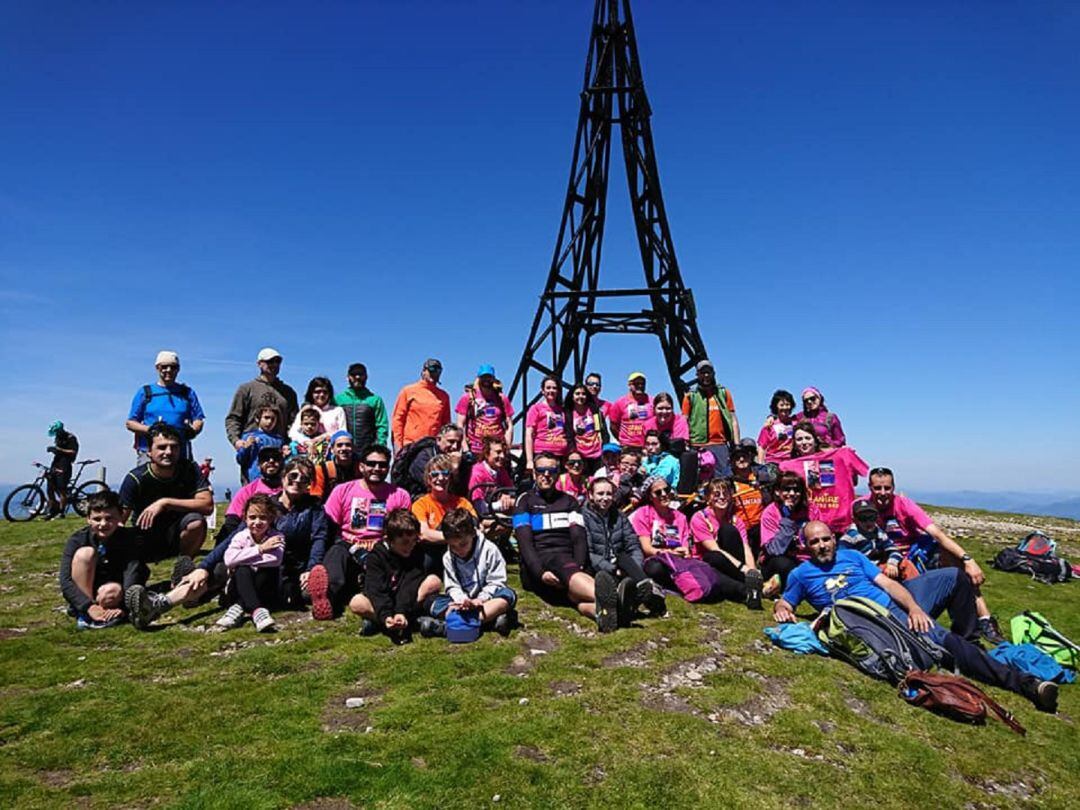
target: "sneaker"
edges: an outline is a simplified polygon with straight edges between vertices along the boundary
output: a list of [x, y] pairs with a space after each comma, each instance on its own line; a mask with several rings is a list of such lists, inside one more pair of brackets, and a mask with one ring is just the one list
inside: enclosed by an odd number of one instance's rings
[[373, 620], [365, 618], [362, 622], [360, 629], [360, 635], [364, 637], [371, 637], [377, 635], [379, 632], [379, 627]]
[[771, 599], [777, 596], [781, 590], [781, 579], [779, 574], [774, 574], [763, 584], [762, 593], [763, 598], [767, 598]]
[[610, 633], [618, 628], [618, 599], [616, 582], [610, 573], [601, 570], [595, 577], [595, 611], [598, 628], [601, 633]]
[[637, 588], [634, 582], [628, 578], [624, 578], [617, 584], [617, 618], [619, 627], [629, 627], [635, 614], [638, 601], [637, 596]]
[[978, 618], [979, 634], [991, 644], [996, 646], [1007, 641], [1001, 632], [1000, 628], [995, 617], [991, 616]]
[[240, 604], [234, 604], [215, 622], [215, 626], [224, 629], [233, 629], [239, 627], [243, 624], [245, 612]]
[[275, 621], [270, 613], [267, 609], [260, 607], [255, 610], [252, 615], [252, 620], [257, 631], [261, 633], [265, 633], [276, 632], [278, 628]]
[[652, 617], [659, 617], [665, 615], [667, 611], [664, 590], [658, 583], [651, 579], [647, 578], [637, 585], [640, 590], [644, 586], [645, 594], [641, 600], [644, 605]]
[[396, 646], [400, 646], [408, 644], [412, 642], [412, 635], [410, 627], [403, 630], [388, 630], [387, 634], [391, 641]]
[[131, 623], [138, 629], [143, 630], [158, 618], [172, 608], [172, 604], [164, 594], [148, 591], [143, 585], [134, 585], [127, 589], [124, 595], [125, 604]]
[[744, 578], [746, 590], [746, 604], [748, 609], [759, 611], [763, 609], [762, 602], [763, 577], [759, 570], [755, 569], [750, 569], [744, 572]]
[[1058, 686], [1055, 682], [1046, 680], [1042, 681], [1033, 676], [1022, 682], [1020, 693], [1031, 701], [1038, 710], [1049, 713], [1056, 713], [1058, 701]]
[[327, 569], [320, 564], [313, 567], [309, 574], [307, 585], [311, 601], [311, 610], [313, 619], [321, 621], [333, 619], [333, 610], [328, 593], [329, 580]]
[[123, 620], [122, 616], [113, 619], [108, 621], [98, 621], [91, 618], [86, 614], [78, 614], [76, 618], [76, 624], [77, 630], [92, 630], [103, 629], [115, 626]]
[[444, 621], [430, 616], [421, 616], [418, 621], [420, 635], [425, 638], [442, 637], [446, 637], [446, 626]]
[[510, 633], [518, 623], [518, 615], [515, 609], [510, 609], [509, 611], [496, 617], [493, 624], [493, 629], [501, 636], [508, 637]]
[[194, 562], [190, 556], [182, 555], [177, 558], [172, 571], [170, 578], [171, 587], [174, 588], [178, 585], [181, 579], [194, 571], [196, 567]]

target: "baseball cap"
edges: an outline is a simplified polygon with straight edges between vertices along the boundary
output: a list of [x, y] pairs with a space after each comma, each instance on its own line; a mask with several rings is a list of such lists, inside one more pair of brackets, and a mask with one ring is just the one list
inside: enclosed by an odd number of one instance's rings
[[488, 375], [495, 377], [495, 369], [493, 365], [489, 364], [483, 364], [478, 367], [477, 375], [478, 377]]
[[443, 367], [441, 362], [435, 358], [429, 358], [424, 361], [423, 368], [429, 370], [437, 369], [441, 371]]
[[646, 375], [642, 372], [638, 371], [634, 371], [628, 376], [627, 381], [630, 382], [638, 378], [646, 379]]
[[852, 515], [869, 514], [878, 515], [878, 511], [875, 505], [870, 501], [866, 499], [857, 499], [852, 506]]
[[281, 359], [282, 355], [275, 348], [267, 347], [260, 350], [257, 356], [257, 361], [269, 361], [273, 359]]
[[698, 372], [705, 369], [715, 370], [714, 366], [710, 360], [706, 358], [701, 360], [697, 363], [695, 367]]
[[280, 461], [283, 457], [282, 451], [279, 447], [265, 446], [259, 449], [257, 457], [259, 461], [265, 460], [271, 458], [276, 458]]
[[154, 364], [155, 366], [172, 364], [179, 365], [179, 359], [176, 352], [167, 350], [158, 351]]
[[621, 447], [616, 443], [609, 443], [611, 442], [602, 445], [602, 453], [621, 453]]
[[753, 438], [746, 437], [740, 440], [740, 442], [732, 448], [731, 453], [733, 454], [743, 452], [752, 455], [756, 455], [757, 451], [757, 445]]

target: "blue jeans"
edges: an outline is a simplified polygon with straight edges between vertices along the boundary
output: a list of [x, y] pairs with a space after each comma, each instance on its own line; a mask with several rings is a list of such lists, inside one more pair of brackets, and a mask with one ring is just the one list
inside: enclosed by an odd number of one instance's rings
[[[452, 602], [448, 594], [443, 593], [436, 597], [432, 604], [431, 615], [436, 618], [444, 618], [448, 608]], [[504, 586], [496, 589], [492, 598], [500, 598], [506, 600], [509, 605], [509, 609], [513, 609], [516, 605], [517, 597], [516, 592], [508, 587]]]
[[[955, 568], [943, 568], [929, 571], [902, 584], [921, 608], [934, 619], [947, 609], [952, 620], [952, 632], [965, 638], [974, 637], [978, 628], [974, 592], [970, 580], [962, 570]], [[947, 631], [936, 622], [930, 633], [931, 638], [940, 644], [943, 636]], [[893, 615], [906, 625], [907, 616], [904, 610], [895, 603], [889, 608]]]

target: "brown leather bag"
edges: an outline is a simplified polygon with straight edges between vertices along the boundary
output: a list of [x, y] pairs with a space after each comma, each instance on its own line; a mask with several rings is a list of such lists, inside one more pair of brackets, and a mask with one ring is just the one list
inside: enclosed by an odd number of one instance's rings
[[958, 721], [976, 724], [984, 724], [989, 710], [993, 711], [1004, 724], [1020, 735], [1026, 735], [1026, 730], [1013, 715], [974, 684], [962, 677], [950, 674], [910, 670], [898, 686], [898, 693], [905, 701]]

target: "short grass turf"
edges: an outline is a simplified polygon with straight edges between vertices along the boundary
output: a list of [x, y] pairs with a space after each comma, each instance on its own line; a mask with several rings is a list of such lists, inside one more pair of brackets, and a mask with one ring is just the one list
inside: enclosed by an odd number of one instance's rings
[[[1029, 730], [1023, 739], [993, 720], [981, 728], [961, 725], [904, 704], [886, 684], [869, 680], [839, 661], [794, 655], [769, 647], [762, 632], [770, 617], [733, 604], [694, 606], [670, 598], [670, 615], [602, 638], [587, 621], [524, 595], [519, 606], [524, 626], [507, 640], [489, 634], [473, 645], [453, 646], [437, 638], [395, 648], [384, 638], [360, 639], [354, 618], [318, 624], [303, 614], [278, 614], [283, 630], [274, 636], [258, 636], [251, 626], [225, 633], [206, 632], [220, 613], [215, 607], [173, 611], [150, 633], [127, 627], [81, 633], [63, 612], [56, 574], [63, 541], [81, 522], [71, 517], [59, 522], [0, 526], [0, 801], [6, 807], [386, 807], [890, 807], [1075, 807], [1080, 805], [1080, 686], [1063, 686], [1058, 716], [1042, 715], [1017, 695], [990, 690]], [[1059, 539], [1064, 553], [1080, 560], [1080, 523], [952, 510], [932, 512], [982, 561], [1030, 527], [1043, 526]], [[1049, 587], [988, 568], [986, 595], [1003, 624], [1022, 608], [1041, 610], [1067, 635], [1080, 640], [1079, 583]], [[363, 697], [361, 708], [345, 708], [348, 697]], [[168, 576], [165, 563], [154, 570], [153, 582]]]

